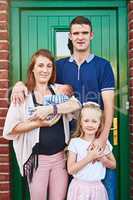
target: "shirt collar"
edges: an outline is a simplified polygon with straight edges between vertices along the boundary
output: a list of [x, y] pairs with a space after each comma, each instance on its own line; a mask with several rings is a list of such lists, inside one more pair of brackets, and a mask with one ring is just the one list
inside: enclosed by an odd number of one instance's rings
[[[95, 55], [94, 54], [90, 54], [86, 59], [87, 64], [88, 63], [93, 59]], [[74, 58], [72, 54], [69, 59], [69, 62], [73, 62], [74, 60]]]

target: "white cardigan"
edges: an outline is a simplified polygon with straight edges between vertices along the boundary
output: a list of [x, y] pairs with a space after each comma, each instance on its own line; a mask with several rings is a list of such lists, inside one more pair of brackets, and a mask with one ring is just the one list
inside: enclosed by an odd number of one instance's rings
[[[29, 107], [34, 107], [34, 106], [31, 93], [29, 93], [29, 94], [26, 98], [23, 104], [19, 105], [14, 105], [12, 102], [11, 104], [8, 111], [3, 132], [3, 137], [9, 140], [13, 140], [13, 145], [20, 170], [22, 177], [23, 175], [23, 166], [26, 162], [32, 153], [32, 149], [35, 144], [39, 142], [39, 132], [40, 128], [36, 128], [31, 131], [23, 133], [24, 134], [12, 135], [11, 133], [13, 128], [20, 122], [27, 118], [29, 115], [28, 113]], [[70, 115], [65, 114], [64, 116], [63, 114], [63, 119], [65, 138], [65, 142], [68, 143], [70, 136], [69, 123], [70, 119]], [[78, 101], [76, 98], [74, 99]]]

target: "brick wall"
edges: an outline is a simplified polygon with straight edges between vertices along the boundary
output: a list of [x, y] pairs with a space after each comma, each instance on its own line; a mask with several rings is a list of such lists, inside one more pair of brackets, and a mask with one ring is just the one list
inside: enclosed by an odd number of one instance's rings
[[10, 178], [9, 159], [9, 143], [1, 137], [2, 135], [3, 126], [8, 106], [8, 101], [7, 97], [8, 91], [8, 83], [9, 77], [8, 79], [9, 59], [9, 44], [8, 21], [8, 11], [9, 5], [8, 0], [0, 0], [0, 200], [10, 200]]
[[[8, 27], [8, 9], [9, 5], [8, 0], [0, 0], [0, 200], [11, 200], [10, 195], [10, 179], [9, 158], [9, 146], [8, 141], [2, 139], [2, 133], [4, 121], [8, 106], [7, 91], [8, 93], [8, 83], [9, 77], [8, 79], [9, 59], [9, 48]], [[128, 7], [129, 16], [128, 20], [129, 26], [129, 87], [130, 111], [130, 123], [131, 143], [132, 146], [133, 142], [133, 0], [129, 0]], [[131, 167], [130, 177], [131, 177], [130, 197], [132, 197], [129, 199], [133, 199], [133, 167]], [[131, 150], [131, 166], [133, 166], [133, 150]]]
[[[129, 93], [130, 109], [129, 115], [130, 121], [130, 136], [131, 146], [132, 148], [133, 140], [133, 0], [130, 0], [128, 6], [128, 26], [129, 32], [128, 31], [129, 46]], [[132, 168], [133, 164], [133, 150], [131, 149], [130, 157], [131, 155], [130, 163], [130, 167], [131, 165], [130, 170], [131, 170], [130, 173], [130, 199], [133, 199], [133, 166]]]

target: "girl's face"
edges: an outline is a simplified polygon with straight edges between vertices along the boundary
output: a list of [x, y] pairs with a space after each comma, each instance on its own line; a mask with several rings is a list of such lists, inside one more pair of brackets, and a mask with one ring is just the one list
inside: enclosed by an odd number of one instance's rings
[[49, 79], [50, 80], [52, 73], [53, 69], [53, 65], [51, 59], [50, 61], [47, 57], [39, 56], [36, 58], [36, 62], [34, 66], [33, 71], [36, 83], [38, 83], [43, 84], [48, 83]]
[[90, 136], [94, 135], [94, 137], [98, 129], [100, 124], [100, 120], [101, 116], [99, 112], [93, 109], [89, 109], [85, 108], [87, 109], [83, 109], [81, 115], [81, 126], [85, 137], [86, 136]]

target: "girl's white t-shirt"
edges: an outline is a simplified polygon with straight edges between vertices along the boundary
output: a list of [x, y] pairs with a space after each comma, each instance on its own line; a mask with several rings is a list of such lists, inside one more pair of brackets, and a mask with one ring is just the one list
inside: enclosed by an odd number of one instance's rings
[[[89, 163], [79, 171], [75, 174], [72, 176], [81, 180], [88, 181], [96, 181], [101, 180], [105, 178], [106, 170], [106, 169], [100, 161], [95, 161], [97, 162], [91, 163], [93, 162]], [[89, 145], [91, 144], [91, 143], [81, 138], [72, 138], [68, 146], [68, 150], [73, 152], [75, 153], [77, 157], [76, 156], [77, 161], [79, 161], [85, 158], [88, 152]], [[104, 153], [107, 155], [111, 152], [112, 152], [112, 146], [108, 140], [107, 143]]]

